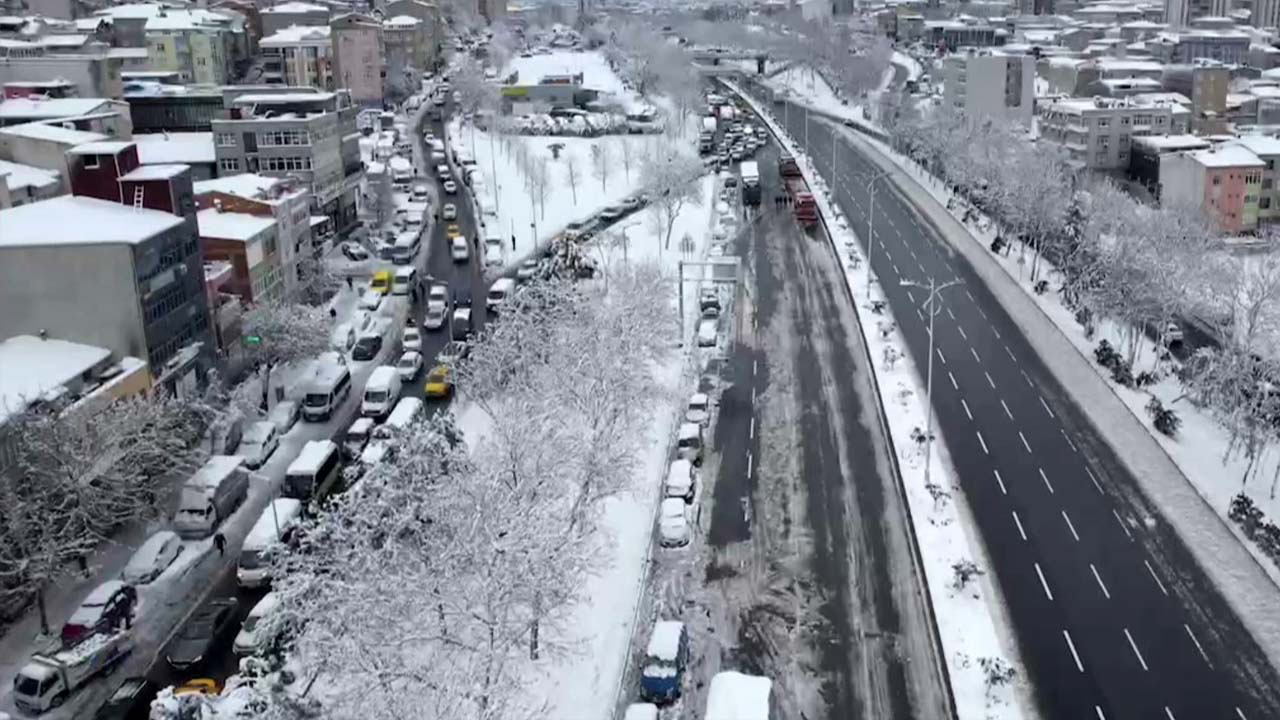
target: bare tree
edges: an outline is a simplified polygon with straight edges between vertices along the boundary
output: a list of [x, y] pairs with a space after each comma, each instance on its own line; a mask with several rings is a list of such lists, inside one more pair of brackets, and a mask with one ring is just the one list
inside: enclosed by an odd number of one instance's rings
[[630, 183], [630, 175], [635, 159], [635, 152], [636, 148], [629, 138], [624, 137], [621, 141], [620, 146], [620, 156], [623, 164], [626, 182]]
[[255, 305], [246, 312], [243, 319], [245, 342], [249, 359], [259, 364], [262, 372], [263, 406], [267, 406], [271, 372], [278, 365], [313, 358], [329, 348], [329, 337], [332, 327], [331, 319], [320, 309], [307, 305], [278, 301], [267, 301]]
[[581, 172], [578, 166], [576, 155], [570, 153], [565, 159], [565, 178], [571, 189], [574, 204], [576, 207], [577, 198], [576, 194], [581, 177]]
[[550, 187], [550, 173], [547, 159], [541, 157], [531, 160], [526, 178], [532, 199], [538, 204], [540, 219], [545, 220], [545, 203]]
[[602, 192], [607, 189], [607, 181], [612, 169], [611, 166], [613, 161], [610, 146], [607, 141], [601, 142], [593, 143], [591, 147], [591, 157], [592, 173], [594, 177], [600, 180]]
[[664, 249], [668, 249], [676, 220], [687, 205], [696, 206], [703, 202], [701, 187], [698, 181], [705, 169], [696, 158], [681, 154], [661, 153], [646, 158], [641, 169], [643, 186], [657, 217], [656, 226], [660, 228]]

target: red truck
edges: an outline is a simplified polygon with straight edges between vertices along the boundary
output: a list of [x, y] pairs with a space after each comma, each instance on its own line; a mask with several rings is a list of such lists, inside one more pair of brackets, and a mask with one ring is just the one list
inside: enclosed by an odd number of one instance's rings
[[794, 157], [789, 154], [783, 153], [779, 159], [779, 172], [781, 176], [789, 178], [792, 177], [800, 177], [801, 173], [798, 165]]
[[816, 202], [805, 181], [802, 177], [786, 177], [786, 187], [796, 219], [805, 227], [811, 227], [818, 220]]

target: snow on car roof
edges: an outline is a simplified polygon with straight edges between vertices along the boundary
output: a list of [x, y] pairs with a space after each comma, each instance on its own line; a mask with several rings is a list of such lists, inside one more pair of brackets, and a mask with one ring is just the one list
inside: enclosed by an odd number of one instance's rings
[[772, 682], [768, 678], [748, 675], [732, 671], [717, 673], [711, 681], [706, 709], [703, 720], [769, 720], [769, 698]]
[[709, 401], [708, 395], [704, 393], [696, 393], [691, 396], [690, 401], [690, 405], [706, 405]]
[[235, 455], [216, 455], [210, 457], [191, 479], [187, 484], [210, 488], [215, 487], [227, 476], [243, 464], [243, 458]]
[[677, 659], [679, 651], [680, 641], [684, 628], [684, 623], [677, 621], [658, 621], [655, 625], [647, 650], [648, 656], [664, 661], [673, 662]]
[[169, 530], [163, 530], [155, 533], [144, 542], [135, 553], [129, 564], [131, 566], [135, 564], [149, 566], [154, 560], [159, 551], [171, 538], [176, 537], [176, 533]]
[[302, 504], [300, 500], [289, 498], [276, 498], [264, 510], [250, 530], [243, 544], [243, 548], [253, 550], [261, 549], [277, 541], [277, 521], [282, 526], [297, 516], [301, 514]]
[[657, 720], [658, 716], [658, 710], [656, 706], [650, 703], [633, 703], [627, 707], [624, 720]]
[[681, 424], [678, 434], [679, 440], [691, 439], [697, 437], [699, 434], [699, 425], [695, 423], [690, 423], [686, 422]]
[[315, 475], [331, 453], [336, 452], [337, 447], [333, 442], [325, 440], [314, 440], [304, 445], [298, 456], [290, 465], [287, 471], [289, 475], [298, 474]]
[[678, 498], [666, 498], [661, 504], [661, 515], [664, 520], [667, 519], [677, 517], [683, 518], [685, 511], [685, 500]]
[[274, 591], [268, 593], [254, 605], [249, 614], [251, 616], [261, 617], [280, 604], [280, 595]]

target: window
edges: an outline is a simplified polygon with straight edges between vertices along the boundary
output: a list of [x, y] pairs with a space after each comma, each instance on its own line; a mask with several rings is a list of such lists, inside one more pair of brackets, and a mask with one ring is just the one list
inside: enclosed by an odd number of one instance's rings
[[236, 147], [236, 138], [234, 133], [224, 133], [220, 132], [215, 134], [216, 145], [220, 147]]
[[278, 250], [278, 240], [275, 233], [270, 233], [264, 240], [264, 250], [265, 254], [270, 255], [276, 254]]
[[1128, 127], [1131, 123], [1131, 119], [1128, 115], [1120, 117], [1120, 125], [1123, 127]]
[[1269, 190], [1273, 188], [1274, 180], [1270, 178], [1262, 180], [1262, 189]]
[[1271, 209], [1271, 196], [1265, 196], [1260, 199], [1259, 204], [1259, 208], [1263, 210]]
[[83, 167], [86, 169], [96, 169], [100, 167], [100, 156], [96, 155], [84, 155]]
[[1098, 128], [1105, 128], [1109, 127], [1110, 122], [1108, 118], [1098, 118]]
[[236, 158], [224, 158], [219, 161], [219, 170], [222, 172], [239, 172], [240, 168], [240, 161]]
[[1220, 177], [1215, 175], [1212, 179], [1212, 185], [1216, 186], [1220, 185], [1221, 179]]
[[309, 133], [304, 130], [278, 130], [259, 133], [258, 142], [260, 146], [286, 146], [311, 145], [311, 140]]
[[286, 172], [311, 170], [312, 165], [310, 156], [281, 156], [279, 157], [264, 157], [260, 159], [261, 169], [270, 172]]

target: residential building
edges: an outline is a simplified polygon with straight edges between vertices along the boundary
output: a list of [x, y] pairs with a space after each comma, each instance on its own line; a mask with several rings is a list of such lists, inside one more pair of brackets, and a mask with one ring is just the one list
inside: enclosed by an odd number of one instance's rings
[[[143, 192], [143, 208], [91, 197], [68, 195], [0, 211], [0, 305], [8, 310], [0, 314], [0, 337], [48, 334], [106, 348], [116, 355], [144, 358], [156, 373], [187, 379], [210, 361], [212, 345], [194, 218], [145, 207], [154, 197]], [[196, 353], [179, 352], [195, 343], [202, 343]], [[141, 183], [134, 183], [126, 193], [132, 198]], [[186, 204], [191, 203], [189, 178], [186, 182]], [[169, 361], [182, 358], [181, 366], [170, 366]], [[33, 282], [32, 278], [46, 278], [47, 282]]]
[[247, 172], [282, 178], [296, 177], [309, 187], [313, 214], [328, 216], [336, 230], [343, 231], [356, 223], [356, 194], [363, 172], [355, 123], [358, 109], [345, 92], [300, 91], [294, 87], [294, 92], [250, 93], [229, 100], [228, 117], [212, 122], [220, 175]]
[[[72, 85], [75, 89], [74, 95], [57, 94], [48, 97], [120, 98], [122, 90], [123, 55], [128, 49], [120, 48], [96, 47], [82, 53], [72, 54], [53, 52], [45, 48], [32, 45], [27, 51], [21, 51], [14, 47], [4, 47], [16, 43], [23, 45], [22, 41], [4, 41], [0, 46], [0, 83], [7, 87], [22, 82], [49, 82]], [[23, 96], [6, 92], [6, 98]]]
[[1280, 219], [1280, 170], [1277, 166], [1280, 162], [1280, 139], [1273, 136], [1259, 135], [1246, 135], [1237, 139], [1233, 143], [1245, 148], [1258, 157], [1264, 164], [1258, 195], [1258, 222], [1262, 224], [1273, 223]]
[[1227, 97], [1231, 76], [1231, 68], [1217, 62], [1202, 60], [1190, 65], [1175, 65], [1166, 67], [1163, 79], [1164, 86], [1171, 91], [1180, 93], [1190, 98], [1192, 115], [1191, 128], [1194, 133], [1200, 135], [1222, 134], [1227, 131]]
[[1222, 231], [1228, 233], [1248, 232], [1256, 229], [1258, 223], [1259, 195], [1265, 163], [1245, 147], [1232, 143], [1205, 149], [1176, 153], [1165, 159], [1161, 166], [1161, 204], [1196, 207], [1215, 219]]
[[71, 188], [71, 167], [68, 162], [69, 158], [68, 151], [80, 144], [109, 140], [105, 134], [75, 130], [41, 123], [29, 123], [0, 129], [0, 159], [53, 171], [59, 175], [62, 188]]
[[1171, 30], [1181, 30], [1189, 26], [1192, 20], [1204, 17], [1225, 17], [1230, 14], [1231, 6], [1230, 0], [1164, 0], [1164, 20]]
[[297, 293], [307, 258], [320, 258], [328, 248], [316, 242], [311, 229], [311, 208], [310, 193], [304, 185], [292, 180], [247, 173], [243, 173], [195, 184], [197, 207], [201, 209], [219, 208], [223, 211], [274, 218], [279, 245], [278, 255], [284, 294], [292, 297]]
[[1039, 114], [1039, 127], [1043, 139], [1060, 144], [1066, 149], [1073, 164], [1079, 167], [1097, 170], [1122, 170], [1130, 165], [1130, 142], [1133, 135], [1170, 134], [1184, 134], [1187, 130], [1189, 112], [1181, 106], [1165, 101], [1154, 102], [1148, 105], [1136, 103], [1136, 98], [1117, 99], [1099, 98], [1070, 98], [1045, 104]]
[[971, 49], [947, 57], [944, 66], [944, 104], [960, 111], [968, 118], [999, 118], [1030, 127], [1033, 118], [1035, 61], [1031, 55], [1015, 55], [997, 51]]
[[219, 356], [230, 366], [238, 365], [243, 355], [242, 330], [242, 321], [244, 306], [239, 297], [230, 291], [231, 284], [235, 277], [231, 263], [224, 261], [204, 262], [204, 269], [207, 303], [210, 310], [211, 325]]
[[1008, 35], [1007, 30], [986, 24], [970, 23], [953, 20], [925, 20], [921, 28], [922, 35], [920, 39], [933, 46], [950, 50], [966, 46], [983, 47], [1002, 45], [1006, 42]]
[[348, 14], [333, 19], [330, 24], [332, 44], [333, 73], [335, 86], [348, 90], [353, 101], [361, 106], [381, 107], [383, 99], [384, 55], [382, 24], [371, 16]]
[[1153, 58], [1161, 62], [1177, 64], [1189, 64], [1198, 59], [1209, 59], [1228, 64], [1243, 64], [1248, 58], [1252, 37], [1246, 33], [1236, 30], [1188, 30], [1175, 33], [1166, 33], [1145, 42], [1145, 46]]
[[1280, 0], [1253, 0], [1253, 9], [1250, 16], [1250, 24], [1259, 28], [1275, 28], [1280, 27]]
[[261, 40], [260, 46], [263, 57], [263, 82], [298, 87], [311, 87], [322, 90], [332, 90], [334, 86], [331, 57], [332, 45], [330, 26], [288, 26]]
[[329, 25], [331, 12], [328, 6], [302, 2], [286, 2], [264, 8], [260, 12], [262, 23], [263, 38], [268, 37], [288, 28], [296, 26], [326, 27]]
[[221, 261], [231, 264], [233, 277], [224, 289], [238, 296], [246, 303], [262, 302], [279, 299], [284, 293], [282, 272], [279, 260], [279, 242], [277, 225], [273, 217], [222, 210], [220, 201], [214, 200], [214, 206], [199, 211], [197, 215], [202, 257], [206, 263]]
[[157, 3], [137, 3], [112, 6], [99, 11], [98, 15], [111, 18], [120, 44], [127, 47], [145, 47], [148, 52], [148, 69], [156, 71], [171, 71], [179, 73], [184, 82], [208, 84], [222, 84], [230, 81], [233, 63], [248, 54], [244, 16], [231, 12], [220, 12], [197, 7], [183, 8]]
[[62, 99], [79, 97], [79, 89], [75, 84], [63, 78], [49, 80], [0, 80], [0, 85], [3, 89], [3, 99], [25, 98], [32, 99]]
[[78, 145], [67, 151], [71, 180], [71, 191], [73, 195], [94, 197], [127, 205], [119, 179], [139, 166], [136, 144], [130, 141], [106, 140]]
[[151, 81], [130, 81], [125, 84], [124, 98], [128, 103], [134, 131], [139, 133], [178, 132], [210, 132], [212, 118], [222, 115], [224, 111], [223, 93], [220, 87], [215, 85], [174, 85]]
[[136, 148], [140, 164], [144, 166], [181, 164], [190, 167], [193, 183], [211, 179], [217, 176], [217, 161], [212, 132], [164, 132], [152, 134], [135, 134], [133, 140], [136, 144]]
[[436, 4], [422, 0], [394, 0], [386, 4], [383, 17], [411, 16], [423, 22], [427, 37], [426, 66], [423, 70], [434, 70], [440, 58], [441, 46], [444, 39], [444, 25], [440, 9]]
[[60, 173], [50, 170], [23, 164], [0, 160], [0, 209], [23, 205], [57, 196], [63, 192]]
[[428, 26], [417, 18], [407, 15], [398, 15], [383, 21], [383, 35], [387, 73], [389, 80], [398, 73], [410, 75], [408, 86], [411, 93], [419, 89], [422, 72], [429, 68], [428, 51], [430, 43], [430, 35]]
[[128, 138], [132, 132], [132, 125], [129, 118], [128, 105], [122, 101], [99, 98], [75, 98], [51, 99], [13, 98], [0, 102], [0, 128], [15, 125], [46, 121], [57, 121], [61, 126], [71, 122], [76, 129], [102, 132], [120, 138]]
[[1132, 137], [1128, 177], [1142, 184], [1155, 198], [1159, 200], [1160, 184], [1160, 167], [1165, 157], [1177, 152], [1210, 148], [1210, 144], [1206, 139], [1190, 135], [1151, 135]]

